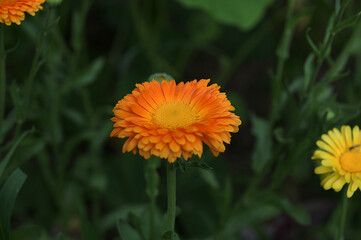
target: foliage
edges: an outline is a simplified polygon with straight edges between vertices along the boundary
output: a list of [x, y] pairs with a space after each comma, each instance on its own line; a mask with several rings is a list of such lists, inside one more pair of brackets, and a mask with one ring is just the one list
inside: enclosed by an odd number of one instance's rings
[[[176, 237], [192, 240], [241, 239], [332, 239], [336, 233], [341, 208], [338, 204], [341, 194], [323, 190], [319, 185], [319, 179], [313, 173], [314, 163], [310, 158], [320, 135], [332, 128], [345, 124], [360, 125], [361, 91], [361, 43], [360, 2], [351, 0], [285, 1], [191, 1], [187, 0], [169, 1], [162, 0], [140, 1], [63, 1], [58, 4], [45, 4], [44, 10], [33, 17], [28, 16], [20, 26], [4, 27], [6, 64], [5, 118], [0, 120], [0, 239], [77, 239], [96, 240], [100, 239], [145, 240]], [[233, 135], [231, 145], [216, 159], [206, 150], [201, 160], [194, 157], [188, 163], [181, 159], [177, 163], [177, 209], [176, 233], [166, 231], [166, 163], [157, 159], [145, 160], [136, 155], [121, 153], [122, 140], [110, 139], [112, 108], [118, 100], [134, 89], [134, 84], [147, 80], [154, 73], [167, 73], [179, 82], [203, 78], [210, 78], [221, 85], [243, 121], [239, 133]], [[361, 218], [356, 204], [360, 197], [357, 192], [350, 203], [346, 239], [359, 239]]]

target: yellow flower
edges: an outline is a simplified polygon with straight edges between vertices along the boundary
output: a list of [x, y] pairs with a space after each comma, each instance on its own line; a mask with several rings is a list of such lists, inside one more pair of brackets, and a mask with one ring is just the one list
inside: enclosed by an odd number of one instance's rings
[[21, 21], [25, 19], [25, 11], [33, 16], [34, 16], [36, 12], [43, 9], [44, 8], [40, 5], [46, 1], [44, 0], [0, 0], [0, 23], [4, 23], [7, 25], [11, 25], [12, 22], [18, 24], [16, 25], [20, 25]]
[[138, 149], [140, 155], [147, 159], [152, 155], [166, 159], [170, 162], [174, 162], [178, 158], [183, 156], [186, 161], [194, 154], [201, 157], [203, 150], [203, 142], [208, 145], [214, 156], [218, 156], [219, 152], [225, 152], [224, 142], [229, 144], [231, 137], [230, 132], [237, 132], [241, 121], [238, 116], [231, 112], [234, 108], [224, 93], [219, 92], [220, 87], [216, 84], [207, 86], [210, 80], [203, 80], [176, 84], [174, 80], [168, 82], [164, 80], [160, 83], [154, 80], [151, 82], [145, 82], [141, 84], [136, 84], [136, 89], [118, 102], [113, 110], [115, 116], [111, 119], [114, 123], [114, 128], [110, 135], [111, 137], [128, 138], [123, 147], [123, 152], [132, 152], [136, 154]]
[[312, 158], [318, 161], [321, 164], [315, 168], [315, 173], [321, 175], [321, 184], [324, 188], [326, 190], [333, 188], [337, 192], [341, 190], [346, 183], [348, 183], [347, 197], [350, 198], [359, 187], [361, 190], [361, 133], [359, 127], [355, 126], [352, 130], [350, 126], [342, 126], [340, 131], [336, 128], [321, 136], [322, 142], [320, 139], [316, 144], [320, 149], [315, 151]]

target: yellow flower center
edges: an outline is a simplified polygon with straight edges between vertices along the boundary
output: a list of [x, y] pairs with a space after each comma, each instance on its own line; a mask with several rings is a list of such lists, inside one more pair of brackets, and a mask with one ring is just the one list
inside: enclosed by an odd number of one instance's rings
[[341, 167], [347, 172], [353, 173], [357, 172], [361, 172], [361, 152], [357, 150], [352, 149], [352, 150], [346, 152], [341, 155], [340, 160]]
[[183, 102], [165, 102], [156, 109], [153, 115], [153, 122], [158, 125], [164, 128], [173, 129], [180, 127], [186, 127], [196, 122], [197, 120], [197, 115], [189, 105]]

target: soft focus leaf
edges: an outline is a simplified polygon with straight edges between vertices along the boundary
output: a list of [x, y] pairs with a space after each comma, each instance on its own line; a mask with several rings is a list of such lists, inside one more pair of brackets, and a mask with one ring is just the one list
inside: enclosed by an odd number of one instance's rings
[[272, 202], [275, 206], [279, 207], [280, 209], [284, 211], [296, 221], [300, 224], [305, 225], [309, 225], [311, 222], [310, 216], [309, 214], [301, 205], [292, 203], [287, 199], [281, 196], [275, 195], [271, 195], [267, 194], [267, 198], [266, 196], [264, 200]]
[[103, 68], [105, 61], [103, 58], [100, 57], [96, 59], [84, 69], [78, 73], [74, 80], [70, 81], [66, 81], [68, 82], [63, 86], [63, 92], [67, 92], [73, 88], [80, 88], [88, 85], [95, 81], [98, 76]]
[[15, 151], [18, 146], [21, 142], [26, 136], [26, 135], [35, 131], [34, 129], [30, 129], [32, 130], [25, 131], [18, 139], [13, 145], [3, 160], [1, 161], [0, 166], [0, 179], [5, 169], [8, 164], [8, 163]]
[[[168, 232], [163, 233], [161, 240], [179, 240], [179, 238], [177, 234], [175, 232], [171, 231], [166, 231]], [[172, 236], [173, 234], [173, 238]]]
[[332, 28], [332, 32], [333, 34], [337, 34], [339, 32], [355, 24], [358, 20], [360, 18], [361, 12], [359, 12], [359, 13], [343, 21]]
[[23, 239], [30, 240], [37, 240], [42, 239], [41, 236], [44, 236], [45, 232], [45, 230], [39, 226], [33, 225], [26, 225], [21, 227], [16, 229], [17, 230], [12, 230], [11, 235], [11, 239], [14, 240], [25, 240]]
[[213, 17], [220, 22], [238, 27], [241, 30], [249, 30], [253, 28], [262, 18], [266, 10], [272, 2], [272, 0], [256, 0], [252, 1], [242, 0], [225, 0], [221, 1], [215, 0], [176, 0], [185, 6], [191, 8], [200, 9], [204, 11]]
[[218, 181], [215, 175], [212, 171], [207, 171], [203, 169], [199, 169], [199, 173], [203, 180], [211, 187], [215, 189], [219, 189], [220, 186]]
[[123, 220], [118, 220], [117, 223], [117, 229], [119, 234], [121, 238], [121, 240], [142, 240], [142, 239], [138, 232], [126, 222]]
[[307, 58], [305, 63], [304, 66], [304, 90], [306, 91], [311, 83], [312, 73], [314, 69], [314, 65], [315, 55], [311, 53]]
[[105, 216], [102, 218], [100, 229], [101, 227], [102, 231], [107, 231], [111, 229], [116, 226], [115, 222], [116, 223], [118, 219], [126, 219], [129, 214], [131, 213], [135, 214], [139, 216], [144, 210], [149, 205], [126, 205], [114, 210], [110, 212]]
[[0, 193], [0, 235], [2, 240], [10, 240], [10, 222], [11, 214], [15, 201], [20, 190], [25, 181], [27, 176], [19, 169], [16, 169], [10, 176], [5, 183]]
[[[128, 222], [130, 226], [132, 226], [141, 237], [143, 240], [144, 238], [144, 233], [142, 229], [142, 225], [141, 220], [138, 216], [131, 212], [130, 212], [127, 217], [127, 222]], [[142, 214], [141, 217], [145, 217], [147, 216]], [[148, 220], [149, 218], [146, 219]], [[145, 221], [147, 222], [149, 221]]]
[[0, 127], [0, 143], [1, 143], [5, 134], [12, 128], [15, 123], [16, 117], [15, 111], [11, 111], [4, 120], [1, 126]]
[[306, 34], [306, 38], [308, 42], [314, 53], [318, 56], [320, 55], [319, 49], [317, 47], [311, 38], [309, 34], [309, 33], [311, 29], [309, 29], [311, 28], [307, 29]]
[[268, 220], [276, 216], [280, 213], [279, 209], [271, 204], [264, 202], [261, 197], [260, 199], [255, 199], [246, 207], [239, 210], [239, 212], [233, 212], [232, 217], [228, 219], [228, 220], [221, 232], [222, 239], [228, 239], [232, 236], [237, 233], [246, 226], [256, 223]]
[[59, 233], [57, 236], [57, 240], [64, 240], [65, 239], [62, 233]]
[[272, 142], [270, 125], [268, 121], [260, 118], [254, 115], [253, 115], [251, 119], [252, 121], [252, 132], [256, 139], [256, 142], [254, 150], [253, 148], [252, 161], [252, 167], [255, 172], [261, 172], [270, 160], [272, 155], [271, 156], [272, 150]]
[[273, 131], [275, 139], [279, 142], [282, 143], [288, 143], [292, 141], [292, 139], [285, 136], [284, 129], [280, 127], [277, 128]]
[[19, 122], [23, 122], [25, 117], [24, 108], [24, 106], [22, 102], [20, 90], [15, 81], [12, 83], [10, 91], [13, 102], [15, 106], [16, 116], [16, 121]]

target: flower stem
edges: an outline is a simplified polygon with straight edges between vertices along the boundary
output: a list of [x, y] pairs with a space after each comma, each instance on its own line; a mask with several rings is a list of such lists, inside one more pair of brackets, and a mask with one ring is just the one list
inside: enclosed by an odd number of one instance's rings
[[5, 62], [6, 55], [5, 51], [4, 42], [4, 35], [3, 24], [0, 24], [0, 134], [1, 132], [1, 127], [3, 122], [5, 110], [5, 105], [6, 81]]
[[293, 19], [293, 11], [295, 4], [295, 0], [288, 0], [285, 28], [280, 41], [280, 44], [277, 49], [277, 54], [278, 58], [276, 74], [272, 81], [272, 97], [275, 105], [277, 104], [282, 92], [282, 84], [283, 78], [284, 68], [286, 61], [289, 57], [290, 53], [290, 47], [294, 29], [295, 25]]
[[150, 202], [149, 229], [149, 240], [155, 240], [156, 238], [155, 233], [156, 219], [156, 200], [158, 193], [158, 188], [159, 178], [157, 172], [157, 168], [159, 167], [160, 163], [160, 159], [156, 157], [152, 157], [148, 160], [147, 164], [147, 168], [145, 176], [146, 177], [147, 185], [147, 194], [149, 198]]
[[339, 227], [338, 235], [337, 240], [344, 240], [344, 231], [346, 222], [346, 218], [348, 205], [347, 190], [345, 190], [343, 196], [344, 194], [342, 201], [342, 210], [341, 219]]
[[52, 8], [50, 7], [47, 13], [47, 14], [43, 28], [39, 34], [38, 38], [37, 39], [34, 58], [33, 57], [31, 68], [25, 83], [24, 99], [24, 103], [25, 107], [28, 107], [33, 87], [33, 83], [37, 73], [42, 64], [40, 60], [42, 49], [46, 35], [47, 32], [50, 25], [50, 23], [52, 12]]
[[173, 232], [171, 240], [172, 239], [173, 240], [174, 232], [175, 221], [176, 205], [176, 170], [173, 165], [172, 163], [168, 163], [167, 168], [167, 181], [168, 201], [168, 215], [167, 230]]

